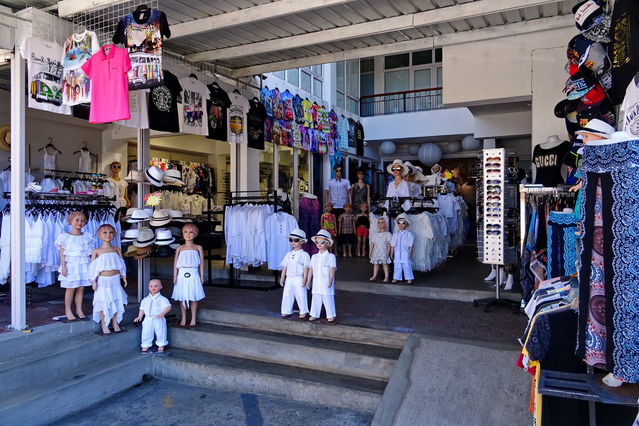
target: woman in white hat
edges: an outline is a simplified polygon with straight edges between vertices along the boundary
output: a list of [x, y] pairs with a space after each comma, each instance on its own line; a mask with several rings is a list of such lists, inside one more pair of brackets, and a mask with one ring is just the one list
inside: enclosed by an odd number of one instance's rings
[[292, 249], [284, 257], [281, 263], [282, 270], [280, 277], [280, 285], [284, 287], [281, 305], [281, 316], [286, 319], [292, 315], [293, 311], [294, 302], [297, 301], [299, 312], [299, 319], [306, 319], [308, 312], [307, 290], [305, 286], [305, 282], [307, 271], [310, 261], [310, 257], [308, 253], [302, 249], [302, 245], [307, 242], [306, 235], [303, 230], [296, 228], [290, 234], [288, 238]]
[[395, 159], [392, 163], [387, 166], [387, 170], [393, 177], [393, 181], [389, 183], [386, 196], [387, 198], [396, 197], [410, 197], [410, 190], [407, 182], [404, 177], [409, 173], [409, 169], [400, 159]]
[[336, 314], [334, 297], [335, 293], [335, 288], [334, 281], [336, 269], [336, 258], [334, 254], [330, 253], [328, 249], [333, 245], [333, 239], [328, 231], [322, 229], [315, 235], [311, 239], [320, 251], [312, 256], [307, 271], [306, 286], [312, 289], [312, 297], [310, 315], [309, 321], [317, 321], [320, 317], [322, 306], [324, 306], [329, 324], [336, 324]]

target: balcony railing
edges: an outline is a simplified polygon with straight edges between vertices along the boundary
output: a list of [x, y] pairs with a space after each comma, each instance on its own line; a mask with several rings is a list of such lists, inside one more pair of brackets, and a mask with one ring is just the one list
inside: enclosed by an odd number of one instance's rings
[[422, 89], [362, 96], [360, 98], [360, 116], [364, 117], [411, 112], [439, 109], [443, 109], [442, 98], [442, 87]]

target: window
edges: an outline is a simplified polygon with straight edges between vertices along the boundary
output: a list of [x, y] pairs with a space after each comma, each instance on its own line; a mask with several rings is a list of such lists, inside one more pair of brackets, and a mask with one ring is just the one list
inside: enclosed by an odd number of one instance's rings
[[274, 76], [279, 78], [283, 80], [287, 79], [286, 78], [285, 71], [276, 71], [278, 72], [273, 72], [273, 74]]
[[431, 73], [432, 69], [428, 68], [426, 69], [418, 70], [414, 71], [414, 89], [424, 89], [432, 87], [432, 80]]
[[320, 76], [322, 75], [322, 65], [313, 65], [311, 68], [312, 72]]
[[442, 59], [443, 55], [442, 48], [438, 48], [436, 49], [435, 50], [435, 62], [442, 62]]
[[432, 50], [424, 50], [426, 51], [414, 52], [412, 54], [412, 66], [430, 64], [433, 62], [433, 54]]
[[296, 68], [295, 69], [287, 70], [286, 73], [286, 81], [295, 86], [299, 86], [299, 70], [300, 69]]
[[411, 64], [409, 64], [410, 57], [408, 53], [402, 54], [387, 56], [384, 58], [385, 62], [385, 69], [388, 70], [398, 68], [407, 67]]
[[336, 106], [340, 107], [345, 109], [345, 94], [343, 93], [337, 92], [336, 95]]
[[366, 74], [362, 74], [360, 78], [360, 96], [374, 95], [374, 74], [370, 73]]
[[322, 96], [323, 82], [320, 80], [314, 77], [313, 80], [313, 95], [322, 98]]
[[311, 86], [312, 82], [312, 78], [310, 74], [304, 70], [302, 70], [300, 76], [300, 88], [305, 91], [309, 93], [311, 93], [312, 88]]
[[360, 71], [362, 74], [366, 73], [370, 73], [374, 72], [374, 59], [372, 58], [366, 58], [368, 59], [364, 59], [360, 60]]
[[410, 80], [409, 82], [410, 75], [408, 70], [403, 70], [399, 71], [385, 72], [385, 93], [405, 91], [410, 89]]
[[349, 60], [349, 61], [336, 62], [336, 92], [335, 90], [336, 105], [354, 113], [355, 114], [359, 114], [359, 93], [360, 89], [359, 84], [359, 60]]

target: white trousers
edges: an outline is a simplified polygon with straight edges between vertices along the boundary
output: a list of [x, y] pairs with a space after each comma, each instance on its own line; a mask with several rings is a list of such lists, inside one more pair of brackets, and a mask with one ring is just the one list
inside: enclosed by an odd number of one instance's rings
[[310, 313], [311, 317], [319, 318], [321, 314], [321, 309], [323, 304], [325, 309], [327, 318], [332, 318], [336, 317], [336, 313], [334, 295], [318, 294], [312, 294], [312, 299]]
[[410, 259], [406, 262], [399, 263], [394, 261], [393, 275], [393, 279], [400, 281], [402, 280], [402, 271], [405, 280], [413, 280], [414, 278], [412, 267], [412, 262]]
[[146, 315], [142, 323], [141, 348], [147, 348], [152, 347], [154, 335], [155, 337], [156, 346], [168, 346], [166, 318], [157, 318]]
[[297, 301], [300, 315], [305, 315], [309, 313], [307, 295], [307, 289], [302, 284], [303, 277], [293, 277], [289, 278], [287, 277], [284, 286], [281, 305], [281, 315], [289, 315], [293, 313], [294, 302]]

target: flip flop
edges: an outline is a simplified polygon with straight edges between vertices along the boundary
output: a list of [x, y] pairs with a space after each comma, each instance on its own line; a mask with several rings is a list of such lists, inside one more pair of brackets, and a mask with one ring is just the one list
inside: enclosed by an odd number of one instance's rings
[[157, 355], [166, 355], [167, 353], [168, 352], [164, 349], [165, 350], [156, 350], [154, 353]]
[[334, 325], [338, 323], [338, 321], [339, 320], [335, 319], [331, 321], [329, 320], [327, 320], [327, 323], [330, 325]]
[[146, 349], [148, 350], [140, 350], [140, 354], [143, 355], [147, 355], [152, 353], [150, 349]]
[[309, 317], [308, 321], [311, 322], [315, 322], [319, 320], [319, 318]]

